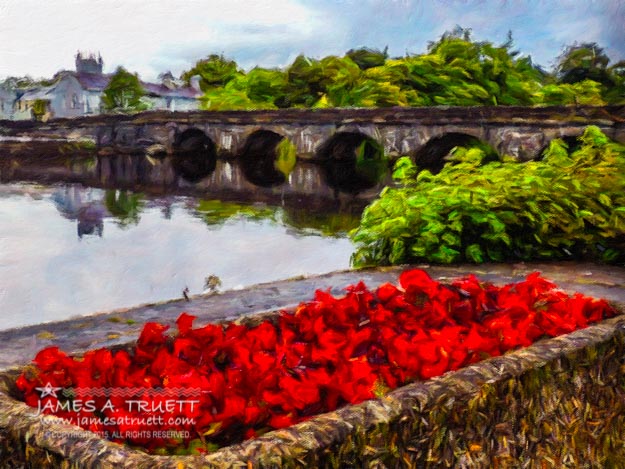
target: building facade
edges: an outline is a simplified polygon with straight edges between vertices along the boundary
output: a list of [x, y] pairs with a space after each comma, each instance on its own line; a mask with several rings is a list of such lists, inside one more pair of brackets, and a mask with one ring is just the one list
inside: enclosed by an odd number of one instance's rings
[[0, 86], [0, 120], [5, 119], [13, 119], [13, 107], [15, 102], [17, 98], [17, 94], [15, 90], [8, 87]]
[[[76, 56], [76, 71], [63, 71], [56, 74], [51, 85], [21, 90], [14, 90], [12, 95], [7, 91], [6, 98], [0, 88], [0, 118], [16, 120], [30, 119], [45, 120], [52, 118], [72, 118], [99, 114], [103, 112], [101, 105], [101, 97], [113, 75], [103, 73], [103, 58], [79, 53]], [[163, 76], [162, 84], [140, 82], [146, 94], [143, 99], [152, 110], [187, 111], [199, 109], [201, 93], [200, 88], [183, 86], [168, 73]], [[2, 104], [5, 100], [6, 114], [2, 110]]]

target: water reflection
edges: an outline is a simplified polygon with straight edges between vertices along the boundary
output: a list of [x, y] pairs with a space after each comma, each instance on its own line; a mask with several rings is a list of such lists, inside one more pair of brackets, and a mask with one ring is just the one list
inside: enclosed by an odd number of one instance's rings
[[216, 166], [217, 152], [214, 142], [209, 138], [199, 129], [192, 128], [187, 130], [178, 136], [174, 145], [174, 153], [172, 162], [175, 173], [187, 181], [193, 183], [197, 182], [207, 177], [214, 171]]
[[[232, 159], [217, 158], [214, 146], [203, 133], [191, 133], [182, 140], [171, 154], [167, 155], [164, 147], [155, 144], [142, 152], [120, 153], [110, 148], [102, 149], [97, 153], [83, 155], [47, 150], [40, 154], [30, 147], [14, 155], [11, 151], [4, 152], [6, 158], [0, 158], [0, 181], [79, 182], [89, 186], [109, 188], [123, 188], [151, 192], [196, 194], [221, 199], [224, 192], [236, 192], [240, 195], [253, 194], [256, 200], [275, 203], [275, 196], [356, 197], [369, 201], [383, 188], [382, 180], [389, 175], [387, 162], [381, 147], [369, 138], [361, 134], [339, 133], [320, 150], [314, 161], [297, 159], [294, 146], [286, 139], [272, 132], [260, 131], [251, 135], [241, 153]], [[160, 147], [153, 151], [152, 146]]]
[[85, 182], [96, 182], [106, 186], [125, 187], [146, 186], [172, 186], [176, 180], [176, 174], [170, 158], [163, 160], [155, 159], [147, 156], [137, 155], [114, 154], [112, 155], [98, 155], [95, 173], [95, 181], [86, 180]]
[[191, 215], [201, 220], [209, 227], [220, 226], [232, 219], [243, 219], [251, 221], [269, 221], [287, 226], [293, 234], [311, 234], [327, 236], [344, 236], [358, 225], [364, 204], [354, 201], [325, 201], [315, 206], [300, 200], [298, 204], [289, 204], [275, 205], [262, 202], [240, 202], [215, 199], [200, 199], [178, 196], [148, 197], [144, 194], [120, 189], [98, 189], [85, 187], [78, 185], [65, 185], [56, 188], [52, 194], [51, 199], [60, 214], [66, 219], [76, 221], [78, 236], [93, 235], [102, 236], [104, 228], [103, 218], [113, 219], [120, 228], [125, 229], [140, 222], [142, 212], [147, 208], [159, 208], [163, 219], [171, 220], [174, 207], [185, 210]]
[[348, 268], [353, 245], [344, 235], [359, 214], [359, 208], [348, 203], [329, 205], [314, 198], [291, 204], [250, 203], [183, 196], [154, 196], [119, 189], [106, 190], [74, 185], [49, 186], [21, 184], [0, 184], [0, 220], [11, 220], [0, 225], [0, 309], [4, 312], [0, 319], [0, 329], [38, 323], [143, 303], [181, 297], [186, 286], [192, 295], [206, 290], [205, 279], [213, 275], [220, 279], [224, 290], [305, 274], [314, 274]]
[[318, 212], [303, 212], [299, 210], [284, 209], [284, 222], [291, 228], [291, 232], [327, 236], [340, 237], [345, 236], [359, 225], [361, 211], [358, 207], [348, 206], [343, 211], [332, 213], [322, 211]]
[[246, 204], [216, 200], [199, 200], [196, 206], [192, 209], [196, 216], [209, 226], [218, 226], [235, 219], [243, 219], [251, 221], [258, 221], [265, 220], [285, 225], [289, 233], [296, 236], [303, 235], [317, 235], [335, 237], [345, 237], [350, 231], [358, 226], [363, 206], [350, 204], [337, 204], [333, 206], [336, 211], [329, 211], [327, 206], [320, 209], [303, 209], [293, 205], [275, 206], [262, 203]]
[[104, 224], [103, 221], [104, 211], [99, 207], [86, 207], [79, 211], [78, 218], [77, 231], [79, 238], [81, 238], [86, 235], [96, 235], [102, 237]]
[[144, 196], [139, 193], [133, 193], [127, 190], [103, 190], [75, 185], [64, 185], [56, 188], [51, 196], [51, 200], [58, 211], [64, 218], [77, 222], [77, 233], [79, 238], [88, 235], [102, 236], [104, 229], [104, 217], [114, 218], [119, 226], [123, 228], [138, 223], [140, 219], [140, 213], [144, 205]]
[[103, 153], [96, 156], [75, 158], [69, 155], [54, 154], [47, 158], [23, 158], [10, 155], [0, 159], [0, 182], [19, 181], [55, 182], [80, 182], [86, 185], [110, 188], [140, 189], [145, 191], [187, 194], [210, 194], [217, 198], [222, 198], [223, 194], [251, 194], [268, 200], [277, 194], [296, 195], [314, 195], [318, 197], [335, 198], [342, 194], [369, 200], [382, 189], [381, 177], [389, 172], [377, 153], [364, 144], [352, 151], [353, 155], [348, 158], [330, 158], [319, 161], [291, 161], [288, 144], [281, 148], [284, 139], [262, 154], [244, 153], [237, 159], [218, 159], [205, 157], [200, 153], [179, 153], [161, 158], [157, 158], [148, 154]]
[[199, 200], [194, 210], [195, 214], [209, 226], [218, 226], [235, 217], [241, 217], [250, 220], [257, 221], [265, 219], [277, 222], [277, 207], [271, 207], [264, 204], [242, 204], [234, 202], [226, 202], [218, 200]]
[[135, 193], [125, 190], [107, 190], [105, 193], [104, 202], [109, 214], [117, 219], [119, 226], [124, 227], [139, 223], [141, 210], [144, 204], [142, 194]]
[[69, 220], [75, 220], [77, 223], [77, 233], [79, 238], [88, 235], [96, 235], [102, 237], [104, 226], [103, 220], [107, 213], [100, 199], [100, 191], [79, 186], [65, 186], [56, 189], [51, 198], [56, 208], [63, 217]]

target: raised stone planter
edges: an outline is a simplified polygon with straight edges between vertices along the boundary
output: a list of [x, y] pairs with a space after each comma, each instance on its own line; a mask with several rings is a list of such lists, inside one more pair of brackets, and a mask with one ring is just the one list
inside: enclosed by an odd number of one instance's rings
[[[36, 416], [36, 410], [12, 398], [17, 368], [3, 373], [0, 380], [0, 463], [2, 467], [126, 468], [270, 467], [624, 467], [625, 457], [625, 316], [619, 316], [582, 330], [557, 338], [541, 341], [525, 349], [485, 361], [431, 380], [402, 387], [381, 398], [321, 415], [306, 422], [203, 456], [153, 456], [106, 441], [50, 416]], [[241, 320], [256, 321], [256, 315]]]

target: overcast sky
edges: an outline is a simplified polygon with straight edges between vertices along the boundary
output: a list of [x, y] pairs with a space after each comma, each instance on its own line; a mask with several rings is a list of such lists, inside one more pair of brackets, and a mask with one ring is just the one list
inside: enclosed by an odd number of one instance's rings
[[382, 49], [388, 45], [391, 56], [425, 52], [428, 43], [456, 25], [472, 29], [474, 39], [502, 43], [511, 29], [516, 49], [548, 69], [564, 46], [576, 42], [596, 42], [605, 48], [614, 63], [625, 58], [625, 0], [297, 0], [0, 0], [0, 79], [9, 76], [51, 77], [59, 69], [74, 69], [75, 51], [100, 52], [105, 62], [105, 72], [113, 72], [119, 64], [149, 80], [155, 79], [159, 73], [170, 70], [176, 75], [192, 66], [195, 61], [212, 53], [223, 53], [247, 69], [255, 65], [285, 67], [300, 53], [315, 57], [344, 53], [351, 48], [364, 46]]

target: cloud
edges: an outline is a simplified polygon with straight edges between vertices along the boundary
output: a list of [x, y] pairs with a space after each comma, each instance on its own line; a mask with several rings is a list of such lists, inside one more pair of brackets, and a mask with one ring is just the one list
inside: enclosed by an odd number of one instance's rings
[[0, 76], [28, 73], [35, 76], [49, 76], [61, 68], [73, 68], [73, 56], [77, 50], [100, 51], [105, 60], [105, 68], [111, 72], [118, 64], [153, 79], [160, 71], [153, 68], [153, 63], [162, 63], [158, 58], [165, 50], [184, 55], [186, 50], [204, 49], [203, 56], [215, 51], [235, 49], [243, 44], [251, 46], [268, 42], [286, 45], [293, 39], [305, 37], [312, 39], [320, 27], [314, 11], [292, 0], [280, 0], [252, 2], [242, 0], [134, 1], [106, 0], [60, 0], [53, 2], [43, 2], [31, 0], [10, 0], [0, 9], [3, 43], [2, 60], [0, 64]]
[[247, 69], [255, 66], [286, 66], [300, 53], [315, 57], [343, 53], [352, 48], [365, 46], [383, 49], [388, 44], [391, 56], [425, 52], [428, 43], [456, 25], [471, 28], [475, 39], [503, 43], [509, 29], [513, 32], [516, 48], [544, 66], [549, 65], [565, 46], [574, 42], [596, 42], [603, 46], [614, 61], [625, 58], [625, 0], [429, 0], [274, 0], [270, 1], [228, 0], [59, 0], [50, 3], [36, 0], [3, 0], [0, 4], [0, 77], [11, 75], [51, 76], [60, 69], [74, 69], [73, 58], [77, 50], [101, 52], [108, 72], [120, 65], [139, 73], [145, 79], [152, 79], [167, 69], [177, 74], [211, 53], [223, 53]]

